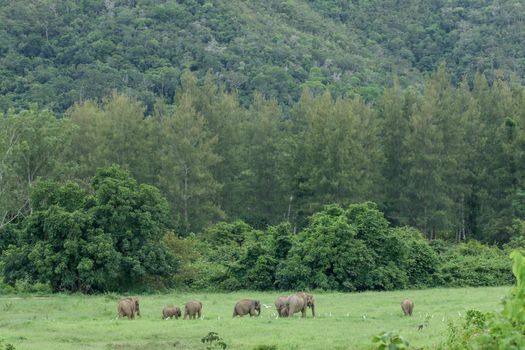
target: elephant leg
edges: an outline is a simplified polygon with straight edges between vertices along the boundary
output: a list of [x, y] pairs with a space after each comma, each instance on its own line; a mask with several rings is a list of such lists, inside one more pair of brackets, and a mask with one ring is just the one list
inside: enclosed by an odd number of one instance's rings
[[305, 308], [301, 309], [302, 318], [306, 318], [306, 307], [303, 307]]

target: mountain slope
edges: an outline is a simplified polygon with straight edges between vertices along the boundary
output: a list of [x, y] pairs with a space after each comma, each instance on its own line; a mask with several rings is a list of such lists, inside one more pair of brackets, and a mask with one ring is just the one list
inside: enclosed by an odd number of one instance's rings
[[104, 98], [115, 88], [141, 99], [151, 111], [156, 96], [172, 102], [181, 70], [188, 68], [202, 76], [210, 69], [231, 89], [237, 89], [243, 102], [248, 103], [254, 90], [259, 90], [285, 104], [297, 99], [303, 86], [308, 86], [315, 91], [329, 88], [338, 94], [361, 94], [367, 99], [374, 99], [395, 75], [405, 85], [419, 82], [424, 73], [435, 70], [442, 61], [449, 67], [455, 81], [478, 70], [503, 69], [523, 77], [525, 73], [525, 25], [525, 6], [519, 1], [411, 0], [407, 1], [389, 0], [287, 0], [250, 1], [244, 0], [167, 0], [163, 1], [141, 0], [38, 0], [0, 1], [0, 109], [27, 107], [31, 102], [61, 113], [76, 101]]

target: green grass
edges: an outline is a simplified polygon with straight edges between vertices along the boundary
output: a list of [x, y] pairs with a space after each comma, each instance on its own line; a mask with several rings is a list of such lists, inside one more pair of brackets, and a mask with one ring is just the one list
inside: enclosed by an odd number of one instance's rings
[[[345, 293], [315, 293], [317, 318], [313, 319], [310, 312], [305, 320], [297, 317], [276, 320], [273, 303], [280, 292], [244, 292], [224, 294], [216, 293], [178, 293], [140, 296], [142, 317], [132, 321], [115, 319], [117, 296], [56, 295], [49, 297], [24, 297], [6, 296], [0, 297], [0, 340], [14, 345], [17, 350], [32, 349], [206, 349], [199, 340], [213, 330], [228, 344], [228, 349], [251, 349], [258, 344], [275, 344], [281, 349], [365, 349], [370, 346], [372, 336], [383, 331], [396, 330], [410, 341], [411, 346], [432, 349], [443, 340], [446, 335], [448, 321], [457, 319], [469, 309], [474, 308], [484, 311], [497, 310], [501, 298], [507, 293], [508, 287], [436, 289], [387, 292]], [[182, 307], [185, 301], [194, 298], [203, 301], [203, 320], [161, 320], [162, 307], [171, 303]], [[273, 308], [263, 308], [261, 317], [232, 319], [233, 304], [244, 297], [256, 298]], [[399, 302], [406, 297], [413, 298], [415, 305], [413, 317], [403, 317]], [[423, 323], [427, 314], [431, 316], [428, 327], [418, 331], [418, 325]]]

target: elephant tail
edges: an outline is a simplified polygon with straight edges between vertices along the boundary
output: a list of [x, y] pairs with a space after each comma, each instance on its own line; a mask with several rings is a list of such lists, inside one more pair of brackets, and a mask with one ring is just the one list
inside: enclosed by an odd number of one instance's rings
[[236, 308], [237, 307], [234, 307], [233, 314], [232, 318], [233, 317], [236, 317], [238, 314]]

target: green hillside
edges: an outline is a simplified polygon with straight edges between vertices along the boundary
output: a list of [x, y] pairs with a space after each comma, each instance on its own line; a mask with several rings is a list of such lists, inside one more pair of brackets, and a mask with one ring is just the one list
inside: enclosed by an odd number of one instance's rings
[[238, 90], [242, 104], [247, 105], [255, 89], [287, 105], [298, 99], [303, 85], [315, 90], [329, 89], [338, 95], [360, 94], [367, 99], [374, 99], [394, 76], [399, 76], [402, 85], [419, 83], [423, 75], [444, 62], [448, 67], [454, 82], [477, 71], [500, 69], [522, 76], [525, 71], [525, 26], [523, 22], [525, 7], [521, 1], [511, 0], [502, 2], [453, 0], [287, 0], [248, 1], [236, 0], [103, 0], [20, 1], [0, 1], [0, 110], [26, 107], [32, 102], [61, 114], [75, 102], [105, 97], [116, 89], [141, 99], [151, 112], [156, 97], [163, 97], [171, 104], [182, 69], [189, 68], [201, 77], [209, 70], [229, 88]]

